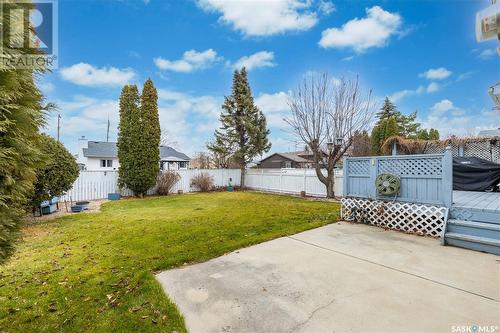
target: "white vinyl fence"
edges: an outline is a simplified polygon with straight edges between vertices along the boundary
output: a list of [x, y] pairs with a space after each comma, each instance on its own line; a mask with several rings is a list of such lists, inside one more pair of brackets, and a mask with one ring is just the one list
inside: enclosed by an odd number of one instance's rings
[[[326, 188], [318, 179], [313, 169], [250, 169], [246, 171], [245, 179], [246, 185], [249, 188], [261, 191], [294, 194], [299, 195], [301, 191], [305, 191], [307, 195], [311, 196], [326, 197]], [[71, 190], [65, 195], [61, 197], [61, 201], [68, 200], [77, 201], [103, 199], [107, 198], [108, 193], [120, 193], [124, 196], [128, 196], [133, 195], [131, 191], [127, 189], [120, 191], [118, 187], [118, 171], [81, 171]], [[215, 186], [226, 186], [231, 178], [233, 185], [240, 186], [240, 169], [210, 169], [206, 170], [194, 169], [175, 171], [182, 177], [172, 190], [174, 193], [180, 190], [187, 192], [191, 192], [195, 190], [190, 186], [191, 179], [202, 172], [209, 173], [214, 179]], [[342, 172], [336, 172], [335, 179], [335, 192], [336, 196], [342, 196]], [[154, 190], [149, 190], [148, 194], [154, 194]]]
[[[294, 194], [299, 194], [304, 190], [308, 196], [326, 197], [326, 188], [324, 184], [320, 182], [317, 177], [314, 169], [250, 169], [246, 171], [245, 181], [245, 185], [249, 188], [263, 191]], [[342, 171], [335, 171], [335, 186], [334, 188], [336, 196], [342, 196], [343, 180]]]
[[[61, 201], [68, 200], [77, 201], [102, 199], [107, 198], [108, 193], [120, 193], [125, 196], [132, 195], [131, 190], [124, 190], [120, 191], [118, 187], [118, 171], [80, 171], [80, 175], [73, 185], [72, 189], [68, 191], [65, 195], [61, 197]], [[240, 169], [213, 169], [207, 170], [191, 169], [189, 170], [181, 170], [175, 171], [182, 177], [172, 190], [173, 193], [182, 190], [187, 193], [195, 190], [190, 187], [191, 178], [203, 172], [210, 174], [214, 179], [215, 186], [224, 186], [228, 184], [229, 178], [232, 178], [233, 185], [240, 185]], [[147, 193], [153, 194], [153, 189]]]

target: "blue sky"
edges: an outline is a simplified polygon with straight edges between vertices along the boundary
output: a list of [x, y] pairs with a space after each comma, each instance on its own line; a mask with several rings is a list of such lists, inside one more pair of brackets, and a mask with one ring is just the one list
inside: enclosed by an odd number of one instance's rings
[[[294, 150], [294, 141], [282, 119], [287, 116], [286, 94], [297, 86], [304, 74], [310, 71], [329, 72], [332, 77], [359, 75], [363, 88], [372, 90], [378, 100], [390, 95], [404, 114], [418, 110], [418, 118], [425, 126], [438, 128], [443, 136], [473, 134], [479, 130], [500, 127], [500, 115], [491, 112], [492, 104], [485, 90], [500, 79], [500, 58], [496, 53], [497, 41], [477, 43], [475, 39], [475, 13], [489, 5], [489, 1], [329, 1], [325, 0], [241, 1], [206, 0], [194, 1], [129, 0], [117, 1], [71, 1], [59, 0], [59, 68], [38, 80], [49, 101], [57, 102], [62, 119], [61, 139], [68, 148], [76, 153], [77, 141], [83, 134], [90, 140], [105, 140], [108, 114], [111, 122], [111, 140], [117, 139], [118, 101], [122, 85], [135, 82], [140, 86], [150, 76], [159, 91], [160, 120], [162, 128], [176, 144], [177, 148], [189, 154], [204, 150], [218, 124], [218, 116], [224, 96], [230, 93], [233, 69], [245, 64], [249, 70], [249, 78], [256, 102], [266, 114], [271, 132], [272, 151]], [[53, 112], [46, 131], [55, 136], [57, 120]]]

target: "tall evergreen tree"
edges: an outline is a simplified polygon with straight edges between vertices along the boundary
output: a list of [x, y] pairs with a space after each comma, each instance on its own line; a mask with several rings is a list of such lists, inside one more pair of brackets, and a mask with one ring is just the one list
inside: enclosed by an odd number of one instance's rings
[[139, 110], [140, 100], [138, 90], [136, 85], [127, 85], [123, 87], [120, 98], [120, 114], [118, 138], [117, 143], [120, 166], [118, 171], [119, 175], [119, 184], [122, 188], [127, 187], [131, 189], [135, 187], [134, 175], [133, 171], [140, 151], [136, 148], [140, 138], [140, 128], [139, 130], [140, 114]]
[[370, 136], [371, 144], [371, 154], [376, 156], [381, 154], [380, 153], [381, 146], [380, 143], [381, 139], [380, 138], [382, 134], [381, 131], [381, 127], [377, 123], [373, 128]]
[[397, 121], [395, 117], [391, 117], [379, 121], [377, 125], [373, 128], [371, 136], [371, 140], [372, 154], [379, 155], [383, 153], [388, 153], [382, 151], [382, 147], [386, 140], [392, 136], [399, 135], [399, 127]]
[[438, 130], [433, 128], [432, 127], [429, 131], [429, 140], [438, 140], [440, 139], [440, 135]]
[[[0, 265], [14, 252], [15, 243], [25, 213], [24, 208], [31, 196], [35, 179], [35, 169], [42, 164], [42, 157], [40, 153], [40, 141], [39, 130], [45, 124], [46, 111], [50, 108], [50, 104], [44, 105], [43, 95], [37, 87], [35, 81], [35, 77], [44, 73], [44, 67], [36, 70], [26, 69], [16, 69], [7, 62], [5, 66], [0, 69], [0, 203]], [[4, 45], [2, 57], [8, 58], [33, 52], [24, 48], [16, 49], [10, 49]], [[0, 29], [6, 28], [5, 16], [0, 15]], [[11, 35], [11, 38], [21, 39], [25, 36]], [[8, 2], [1, 5], [8, 6]], [[14, 11], [10, 15], [17, 15]]]
[[422, 140], [429, 140], [429, 134], [427, 130], [428, 129], [423, 129], [418, 132], [417, 139]]
[[243, 67], [241, 71], [235, 70], [233, 77], [232, 95], [225, 97], [220, 118], [221, 124], [221, 128], [215, 131], [215, 140], [207, 146], [210, 151], [214, 153], [227, 152], [228, 148], [233, 150], [231, 154], [240, 166], [241, 170], [241, 186], [245, 187], [244, 178], [244, 171], [248, 163], [258, 156], [270, 150], [271, 145], [268, 139], [269, 132], [264, 114], [255, 106], [249, 83], [247, 77], [247, 70]]
[[387, 97], [385, 97], [384, 103], [379, 112], [376, 114], [379, 120], [379, 121], [390, 118], [391, 117], [396, 117], [399, 112], [396, 107], [391, 100]]
[[403, 136], [401, 137], [416, 139], [421, 129], [421, 124], [416, 121], [417, 115], [417, 111], [416, 111], [408, 115], [405, 115], [399, 112], [397, 113], [396, 118], [397, 123], [399, 131], [398, 135]]
[[159, 120], [158, 103], [158, 96], [157, 91], [151, 79], [148, 79], [144, 84], [141, 97], [141, 127], [142, 138], [141, 142], [142, 156], [142, 161], [143, 167], [142, 171], [143, 175], [142, 194], [146, 193], [148, 189], [155, 185], [158, 174], [160, 170], [160, 153], [159, 149], [161, 136], [161, 132]]
[[160, 155], [159, 150], [161, 132], [160, 128], [157, 101], [158, 98], [156, 89], [152, 81], [149, 79], [145, 82], [140, 99], [136, 85], [124, 86], [120, 100], [120, 120], [118, 142], [118, 156], [120, 161], [119, 178], [120, 187], [126, 187], [133, 191], [136, 196], [142, 197], [151, 187], [155, 185], [159, 170]]

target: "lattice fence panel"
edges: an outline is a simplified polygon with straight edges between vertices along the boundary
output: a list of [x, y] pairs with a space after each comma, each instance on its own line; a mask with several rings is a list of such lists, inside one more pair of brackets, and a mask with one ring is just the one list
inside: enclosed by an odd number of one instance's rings
[[411, 176], [442, 175], [442, 165], [441, 158], [412, 159], [410, 158], [408, 159], [385, 159], [379, 160], [378, 169], [380, 173], [388, 173], [397, 174], [401, 176]]
[[342, 217], [345, 219], [353, 215], [353, 211], [358, 211], [356, 221], [359, 222], [410, 233], [435, 237], [441, 237], [444, 225], [447, 208], [427, 205], [396, 202], [385, 202], [354, 198], [344, 198], [341, 200], [342, 206]]
[[[490, 141], [471, 142], [464, 144], [464, 157], [477, 157], [481, 158], [498, 163], [500, 163], [500, 142], [495, 140]], [[429, 144], [426, 148], [424, 154], [439, 154], [444, 153], [445, 147], [438, 145]], [[452, 145], [452, 155], [455, 157], [459, 156], [459, 145]]]
[[445, 147], [444, 147], [441, 145], [429, 144], [425, 149], [425, 154], [443, 154], [445, 151]]
[[477, 142], [469, 143], [464, 146], [464, 156], [476, 157], [485, 159], [490, 160], [492, 160], [492, 153], [491, 146], [490, 142], [486, 141], [487, 142]]
[[500, 141], [497, 141], [495, 145], [494, 143], [491, 148], [492, 148], [492, 160], [493, 162], [500, 163]]
[[367, 175], [369, 174], [370, 164], [370, 160], [350, 160], [349, 163], [348, 167], [350, 175], [351, 174], [363, 175]]

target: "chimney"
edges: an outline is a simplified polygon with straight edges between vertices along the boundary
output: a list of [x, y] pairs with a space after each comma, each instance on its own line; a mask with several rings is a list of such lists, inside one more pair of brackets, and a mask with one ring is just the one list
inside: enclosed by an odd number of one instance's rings
[[86, 159], [83, 154], [83, 148], [88, 148], [88, 141], [85, 136], [82, 136], [82, 137], [78, 139], [78, 148], [77, 159], [77, 163], [81, 163], [86, 164]]

